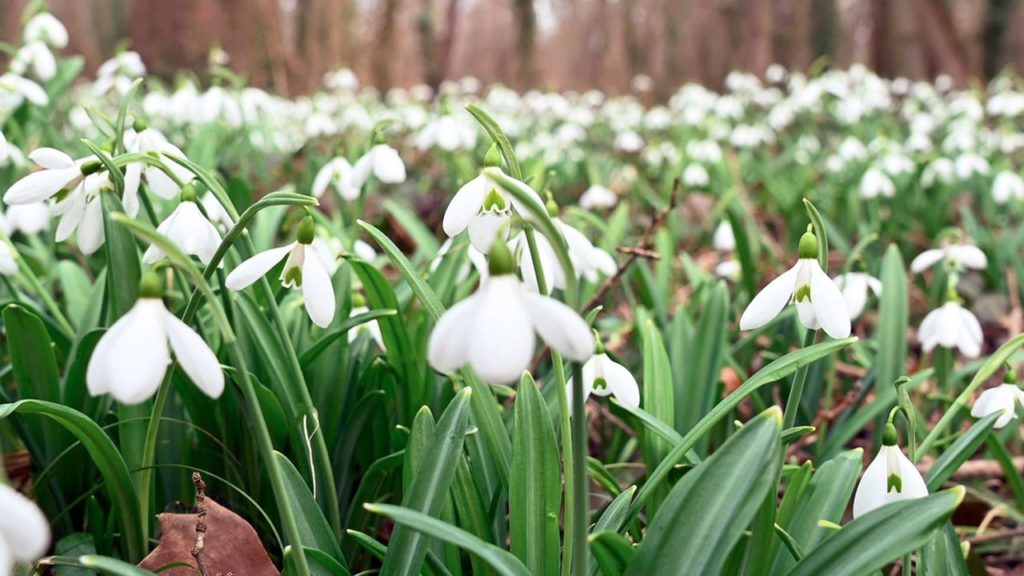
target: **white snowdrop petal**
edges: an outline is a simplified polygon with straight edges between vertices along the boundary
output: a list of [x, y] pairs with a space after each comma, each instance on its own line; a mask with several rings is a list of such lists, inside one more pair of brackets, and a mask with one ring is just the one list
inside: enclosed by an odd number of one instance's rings
[[456, 304], [448, 309], [439, 319], [430, 336], [428, 347], [428, 360], [432, 367], [441, 372], [451, 372], [468, 362], [468, 334], [476, 315], [476, 309], [481, 299], [479, 292]]
[[335, 294], [327, 271], [319, 257], [307, 247], [302, 269], [303, 280], [302, 287], [306, 310], [313, 323], [322, 328], [326, 328], [334, 318], [336, 305]]
[[107, 366], [97, 369], [97, 375], [103, 375], [104, 381], [93, 386], [90, 382], [90, 389], [103, 389], [123, 404], [137, 404], [151, 397], [157, 390], [166, 372], [170, 359], [164, 320], [166, 309], [159, 299], [140, 299], [120, 321], [125, 324], [112, 335], [117, 337], [97, 360], [106, 362]]
[[166, 331], [170, 346], [181, 368], [201, 391], [213, 399], [219, 398], [224, 389], [224, 377], [221, 366], [214, 353], [203, 339], [191, 327], [184, 323], [171, 313], [165, 310]]
[[470, 241], [473, 247], [483, 253], [488, 253], [492, 244], [495, 240], [501, 234], [503, 241], [508, 230], [507, 224], [510, 218], [508, 214], [504, 212], [495, 212], [491, 211], [480, 214], [471, 219], [468, 226]]
[[312, 184], [311, 193], [315, 198], [321, 198], [335, 174], [334, 163], [332, 160], [322, 167], [317, 173]]
[[444, 231], [450, 238], [455, 236], [466, 229], [481, 209], [484, 198], [492, 185], [485, 176], [480, 175], [465, 184], [458, 190], [446, 209], [443, 219], [442, 226]]
[[297, 243], [293, 243], [261, 252], [240, 263], [226, 278], [225, 285], [232, 290], [242, 290], [264, 276], [279, 262], [287, 256]]
[[593, 333], [587, 324], [579, 314], [561, 302], [548, 297], [521, 290], [524, 306], [537, 332], [552, 348], [561, 352], [569, 358], [578, 362], [583, 362], [593, 355], [594, 347]]
[[82, 219], [78, 227], [78, 234], [77, 238], [79, 249], [85, 254], [92, 254], [103, 244], [104, 240], [103, 215], [101, 202], [98, 197], [87, 202], [83, 214]]
[[29, 159], [45, 169], [54, 170], [69, 168], [75, 165], [74, 160], [64, 152], [53, 148], [45, 147], [34, 149], [29, 155]]
[[744, 311], [740, 320], [740, 330], [752, 330], [765, 325], [775, 318], [787, 304], [794, 291], [797, 274], [801, 263], [799, 262], [793, 267], [776, 278], [767, 285], [757, 294]]
[[984, 269], [987, 265], [987, 257], [981, 249], [973, 245], [956, 245], [948, 248], [950, 257], [968, 268], [977, 269]]
[[[10, 558], [23, 562], [33, 562], [45, 553], [50, 541], [50, 528], [47, 520], [36, 504], [9, 486], [0, 484], [0, 544], [7, 547], [6, 551]], [[4, 564], [0, 558], [0, 571], [9, 568], [9, 563]]]
[[850, 315], [844, 298], [839, 289], [824, 272], [817, 262], [811, 262], [811, 303], [814, 308], [816, 318], [822, 328], [830, 337], [838, 339], [849, 337], [851, 330]]
[[609, 359], [604, 363], [605, 374], [605, 378], [614, 395], [625, 408], [632, 409], [638, 408], [640, 404], [640, 394], [637, 382], [635, 378], [631, 372], [623, 366]]
[[945, 252], [941, 249], [930, 249], [923, 252], [913, 259], [911, 263], [911, 271], [914, 273], [920, 273], [934, 265], [934, 264], [945, 258]]
[[122, 200], [123, 206], [127, 215], [134, 218], [138, 215], [140, 205], [138, 196], [141, 180], [143, 165], [137, 161], [129, 164], [125, 169], [124, 182], [124, 190]]
[[518, 284], [518, 280], [511, 276], [501, 276], [489, 280], [487, 285], [481, 289], [481, 300], [477, 307], [469, 332], [460, 337], [468, 339], [467, 346], [469, 362], [474, 371], [485, 381], [494, 384], [508, 383], [517, 380], [528, 366], [535, 348], [535, 338], [528, 307], [520, 296], [525, 293]]
[[44, 170], [31, 173], [14, 183], [5, 193], [3, 199], [6, 204], [25, 204], [43, 201], [51, 197], [74, 181], [80, 174], [77, 168], [70, 169]]

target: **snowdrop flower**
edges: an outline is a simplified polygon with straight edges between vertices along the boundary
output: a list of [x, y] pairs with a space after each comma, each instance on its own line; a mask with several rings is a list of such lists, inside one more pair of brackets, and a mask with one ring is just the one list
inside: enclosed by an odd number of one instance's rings
[[135, 305], [107, 330], [98, 343], [89, 361], [86, 377], [88, 390], [93, 397], [107, 393], [123, 404], [130, 405], [141, 403], [156, 393], [170, 364], [172, 351], [182, 369], [201, 391], [211, 398], [218, 399], [224, 389], [224, 376], [216, 355], [195, 331], [167, 310], [161, 298], [162, 292], [159, 279], [155, 273], [146, 273], [140, 283], [140, 295]]
[[879, 196], [888, 197], [894, 196], [895, 192], [895, 186], [890, 177], [880, 170], [873, 168], [869, 168], [864, 174], [859, 185], [859, 193], [862, 198], [868, 199], [875, 198]]
[[610, 208], [615, 206], [618, 201], [618, 197], [614, 192], [607, 188], [598, 184], [592, 184], [581, 196], [579, 202], [580, 207], [587, 210]]
[[633, 131], [630, 130], [619, 133], [614, 140], [614, 147], [622, 152], [631, 153], [639, 152], [645, 145], [644, 139], [640, 135]]
[[965, 181], [976, 175], [983, 175], [988, 174], [990, 167], [989, 162], [979, 155], [973, 152], [966, 152], [955, 159], [955, 171], [957, 176], [960, 180]]
[[54, 203], [52, 209], [54, 215], [60, 216], [55, 236], [56, 242], [63, 242], [77, 231], [77, 241], [79, 249], [85, 254], [92, 254], [105, 242], [102, 205], [100, 194], [104, 189], [113, 187], [106, 172], [100, 172], [88, 176], [68, 194]]
[[734, 233], [730, 222], [724, 220], [719, 223], [714, 232], [712, 243], [715, 250], [722, 252], [730, 252], [734, 250], [736, 246]]
[[1018, 405], [1024, 406], [1024, 391], [1017, 384], [1017, 376], [1015, 370], [1008, 366], [1001, 385], [986, 390], [979, 396], [971, 410], [971, 415], [980, 419], [994, 413], [1002, 412], [1001, 416], [997, 418], [993, 428], [1000, 429], [1006, 426], [1012, 419], [1016, 418]]
[[212, 192], [208, 191], [203, 196], [201, 202], [204, 210], [211, 222], [221, 225], [225, 230], [229, 230], [235, 225], [229, 214], [224, 207]]
[[710, 183], [710, 177], [706, 169], [703, 165], [696, 163], [690, 163], [685, 169], [682, 176], [683, 184], [689, 188], [704, 188]]
[[1016, 200], [1020, 200], [1024, 199], [1024, 180], [1017, 173], [1009, 171], [1003, 171], [998, 174], [994, 180], [991, 191], [993, 199], [997, 204], [1004, 204], [1008, 202], [1012, 199]]
[[886, 427], [882, 446], [874, 459], [862, 475], [854, 497], [853, 510], [853, 517], [857, 518], [888, 504], [904, 500], [927, 497], [928, 493], [926, 485], [920, 473], [914, 465], [904, 454], [897, 444], [897, 434], [894, 426], [890, 423]]
[[301, 287], [306, 311], [311, 320], [319, 327], [324, 328], [330, 324], [334, 316], [336, 306], [334, 289], [326, 265], [312, 245], [315, 238], [315, 227], [312, 217], [306, 216], [299, 227], [296, 241], [284, 246], [264, 251], [253, 256], [243, 262], [228, 275], [225, 283], [228, 288], [236, 291], [244, 289], [263, 276], [279, 262], [287, 257], [280, 279], [283, 287], [290, 288]]
[[765, 325], [775, 318], [790, 301], [795, 302], [800, 323], [812, 331], [822, 327], [831, 338], [847, 338], [851, 330], [850, 316], [841, 291], [823, 271], [818, 261], [818, 247], [815, 235], [809, 229], [800, 239], [798, 247], [799, 260], [792, 268], [775, 279], [757, 294], [744, 311], [740, 320], [740, 330], [752, 330]]
[[[203, 264], [209, 264], [222, 240], [217, 228], [200, 212], [196, 202], [196, 191], [194, 185], [188, 184], [182, 188], [181, 202], [175, 209], [158, 227], [158, 232], [174, 242], [185, 254], [197, 256]], [[152, 264], [165, 257], [164, 251], [153, 243], [143, 255], [143, 263]]]
[[[606, 396], [613, 395], [626, 408], [632, 410], [638, 408], [640, 404], [640, 395], [637, 381], [630, 371], [620, 364], [614, 361], [608, 356], [599, 340], [595, 337], [596, 347], [595, 353], [582, 367], [582, 375], [584, 403], [591, 394], [599, 396]], [[574, 382], [571, 378], [567, 385], [570, 399]]]
[[866, 306], [869, 291], [874, 293], [876, 297], [881, 297], [882, 287], [880, 280], [864, 272], [850, 272], [835, 277], [833, 280], [842, 292], [851, 320], [858, 318]]
[[918, 330], [918, 337], [922, 344], [922, 349], [926, 354], [931, 351], [938, 345], [948, 349], [957, 348], [966, 358], [975, 358], [980, 354], [983, 341], [983, 333], [979, 322], [973, 313], [963, 307], [953, 293], [953, 297], [942, 306], [930, 312], [923, 320]]
[[3, 512], [0, 516], [0, 574], [7, 576], [13, 573], [12, 566], [17, 562], [32, 563], [46, 552], [51, 537], [49, 523], [36, 504], [14, 489], [4, 484], [0, 484], [0, 508]]
[[0, 231], [9, 236], [17, 232], [21, 232], [27, 235], [34, 235], [48, 228], [50, 217], [50, 210], [46, 203], [42, 202], [9, 206], [5, 213], [0, 213]]
[[[443, 218], [442, 227], [448, 237], [453, 238], [467, 228], [472, 246], [482, 253], [488, 253], [492, 244], [499, 233], [506, 234], [513, 207], [522, 214], [520, 204], [487, 175], [486, 170], [458, 190], [447, 207]], [[496, 147], [491, 147], [485, 160], [485, 165], [499, 171], [500, 159]], [[529, 189], [537, 204], [543, 204], [539, 195], [533, 190]]]
[[970, 268], [979, 270], [987, 267], [987, 258], [984, 252], [975, 245], [948, 243], [942, 247], [926, 250], [917, 256], [911, 263], [911, 272], [920, 273], [941, 261], [946, 261], [949, 266], [958, 269]]
[[4, 96], [4, 92], [7, 92], [10, 96], [11, 109], [18, 107], [24, 100], [36, 106], [47, 106], [49, 103], [49, 98], [45, 90], [37, 83], [20, 75], [9, 72], [0, 76], [0, 97]]
[[314, 179], [311, 192], [314, 197], [320, 198], [329, 186], [333, 186], [345, 201], [353, 201], [357, 199], [361, 188], [355, 185], [353, 167], [346, 158], [338, 156], [327, 163], [318, 171]]
[[23, 75], [31, 68], [36, 77], [44, 82], [48, 81], [56, 75], [57, 69], [56, 59], [45, 43], [37, 41], [27, 43], [18, 50], [11, 62], [10, 68], [13, 72]]
[[416, 141], [417, 149], [426, 150], [436, 147], [447, 152], [453, 152], [457, 150], [472, 148], [476, 140], [476, 133], [472, 126], [459, 121], [456, 117], [446, 114], [434, 119], [421, 130], [417, 136]]
[[[563, 222], [553, 215], [554, 222], [565, 239], [569, 256], [576, 275], [594, 283], [601, 275], [608, 276], [614, 275], [618, 268], [613, 257], [606, 251], [593, 245], [583, 234], [571, 226]], [[537, 234], [536, 241], [541, 264], [548, 287], [548, 292], [555, 288], [565, 289], [566, 285], [565, 274], [549, 241], [545, 236]], [[512, 251], [519, 254], [519, 265], [525, 285], [536, 291], [539, 291], [535, 268], [526, 237], [525, 232], [520, 232], [511, 243]], [[553, 207], [553, 202], [549, 202], [549, 210], [557, 213], [557, 207]]]
[[448, 309], [439, 320], [429, 339], [428, 360], [437, 371], [451, 372], [467, 364], [486, 382], [498, 384], [514, 381], [527, 369], [535, 351], [535, 333], [571, 360], [582, 362], [593, 356], [595, 345], [590, 328], [576, 312], [560, 302], [527, 289], [515, 276], [512, 256], [503, 242], [495, 242], [490, 253], [488, 278], [483, 281], [472, 296]]
[[[133, 130], [126, 131], [124, 138], [126, 150], [130, 152], [154, 156], [162, 161], [167, 168], [179, 181], [188, 182], [193, 178], [193, 174], [170, 157], [186, 158], [184, 153], [176, 146], [168, 141], [162, 133], [136, 119]], [[125, 168], [125, 179], [123, 203], [127, 215], [134, 217], [138, 214], [139, 207], [138, 192], [141, 182], [145, 180], [151, 192], [164, 199], [173, 198], [180, 188], [174, 179], [157, 166], [132, 161]]]
[[386, 144], [376, 144], [355, 163], [353, 171], [353, 184], [357, 189], [362, 187], [369, 179], [371, 174], [381, 182], [387, 184], [396, 184], [404, 182], [406, 178], [406, 168], [401, 158], [395, 149]]
[[99, 161], [90, 161], [78, 163], [65, 153], [52, 148], [37, 148], [28, 157], [43, 169], [29, 174], [16, 182], [6, 191], [3, 198], [4, 202], [9, 205], [36, 203], [50, 198], [62, 190], [71, 190], [77, 187], [84, 179], [86, 175], [98, 172], [101, 168]]
[[955, 167], [951, 159], [940, 157], [927, 164], [921, 175], [921, 183], [923, 187], [928, 188], [932, 187], [935, 183], [950, 184], [955, 180]]
[[69, 41], [69, 37], [67, 29], [58, 19], [48, 12], [40, 12], [32, 17], [24, 26], [23, 37], [26, 42], [43, 42], [54, 48], [61, 49], [66, 47]]

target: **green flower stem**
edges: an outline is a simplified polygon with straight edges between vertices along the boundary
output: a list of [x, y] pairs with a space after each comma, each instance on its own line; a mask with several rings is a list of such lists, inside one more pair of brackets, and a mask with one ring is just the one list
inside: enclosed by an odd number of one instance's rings
[[572, 419], [573, 469], [575, 473], [572, 477], [573, 489], [573, 505], [574, 519], [572, 527], [572, 537], [573, 547], [572, 552], [574, 573], [578, 575], [588, 574], [588, 550], [587, 534], [589, 519], [588, 503], [589, 499], [589, 490], [586, 460], [587, 456], [587, 422], [584, 401], [582, 381], [582, 365], [575, 362], [572, 365], [573, 380], [574, 384], [572, 394], [573, 415]]
[[935, 371], [938, 390], [943, 393], [949, 393], [950, 377], [953, 367], [953, 355], [951, 350], [941, 346], [935, 349], [932, 360]]
[[244, 355], [238, 345], [236, 337], [224, 311], [209, 284], [176, 245], [150, 227], [135, 221], [122, 214], [115, 214], [111, 217], [120, 224], [129, 228], [132, 232], [157, 245], [167, 254], [169, 260], [183, 271], [203, 292], [215, 322], [222, 335], [223, 343], [238, 374], [238, 382], [252, 419], [258, 452], [265, 462], [284, 530], [288, 540], [292, 545], [297, 570], [301, 574], [311, 574], [305, 554], [295, 512], [292, 507], [283, 475], [275, 458], [272, 440], [249, 374]]
[[[786, 430], [794, 426], [799, 409], [803, 391], [806, 383], [807, 374], [810, 364], [799, 367], [793, 379], [789, 396], [787, 400], [784, 416], [783, 426], [782, 430]], [[814, 344], [817, 332], [818, 331], [809, 329], [805, 332], [802, 348], [807, 348]]]

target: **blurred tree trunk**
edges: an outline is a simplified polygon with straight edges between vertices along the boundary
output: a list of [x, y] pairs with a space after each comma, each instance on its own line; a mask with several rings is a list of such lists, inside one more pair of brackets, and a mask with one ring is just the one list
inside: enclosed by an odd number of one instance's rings
[[443, 78], [439, 76], [438, 58], [436, 53], [435, 34], [436, 26], [434, 20], [432, 0], [420, 0], [420, 8], [416, 21], [421, 61], [422, 76], [426, 84], [436, 92]]
[[1021, 30], [1019, 21], [1016, 28], [1012, 27], [1012, 20], [1019, 3], [1014, 0], [990, 0], [986, 14], [985, 29], [983, 36], [984, 50], [984, 74], [988, 77], [996, 76], [1008, 62], [1020, 62], [1020, 60], [1007, 57], [1008, 46], [1007, 33], [1008, 29]]
[[384, 0], [384, 9], [377, 37], [378, 41], [373, 48], [373, 73], [377, 87], [382, 93], [388, 90], [393, 86], [392, 64], [401, 58], [396, 52], [396, 36], [395, 31], [398, 14], [401, 9], [401, 0]]
[[773, 41], [772, 26], [774, 17], [773, 0], [742, 0], [736, 7], [736, 15], [741, 23], [741, 33], [734, 37], [741, 47], [738, 52], [739, 60], [735, 63], [738, 68], [757, 74], [761, 76], [773, 60]]
[[773, 45], [774, 45], [774, 62], [781, 63], [791, 69], [804, 70], [810, 65], [812, 58], [811, 16], [812, 10], [812, 0], [778, 0], [776, 8]]
[[315, 89], [323, 74], [336, 68], [344, 62], [345, 40], [348, 36], [347, 31], [346, 4], [345, 0], [303, 0], [297, 4], [297, 34], [293, 40], [297, 58], [291, 62], [294, 66], [289, 76], [295, 80], [296, 87], [305, 90]]
[[532, 0], [513, 0], [513, 4], [517, 33], [515, 46], [519, 61], [519, 81], [522, 88], [534, 87], [536, 79], [536, 72], [534, 58], [534, 49], [536, 33], [536, 15]]
[[959, 87], [965, 85], [969, 73], [965, 51], [956, 30], [954, 21], [947, 5], [941, 0], [919, 0], [916, 4], [918, 17], [924, 32], [924, 45], [930, 61], [930, 75], [942, 73], [948, 74]]
[[460, 11], [460, 2], [457, 0], [448, 0], [446, 15], [446, 26], [445, 33], [440, 41], [438, 59], [437, 84], [439, 85], [445, 79], [449, 77], [453, 59], [454, 45], [459, 29]]

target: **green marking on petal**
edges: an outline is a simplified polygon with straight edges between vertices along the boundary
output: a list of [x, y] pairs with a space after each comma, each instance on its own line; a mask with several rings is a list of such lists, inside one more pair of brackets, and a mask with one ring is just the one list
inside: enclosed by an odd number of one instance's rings
[[897, 474], [890, 474], [887, 479], [887, 493], [894, 490], [898, 493], [902, 493], [902, 481], [901, 477]]
[[811, 295], [811, 289], [809, 285], [806, 284], [799, 287], [796, 292], [795, 297], [796, 302], [802, 302], [805, 300], [810, 301]]
[[606, 379], [603, 377], [596, 377], [593, 383], [593, 390], [605, 390], [608, 386]]
[[302, 286], [302, 273], [301, 268], [297, 267], [293, 267], [285, 271], [283, 284], [292, 284], [296, 287]]
[[504, 197], [496, 188], [492, 188], [485, 197], [483, 204], [483, 211], [491, 211], [493, 210], [502, 211], [506, 209], [507, 205], [506, 199]]

